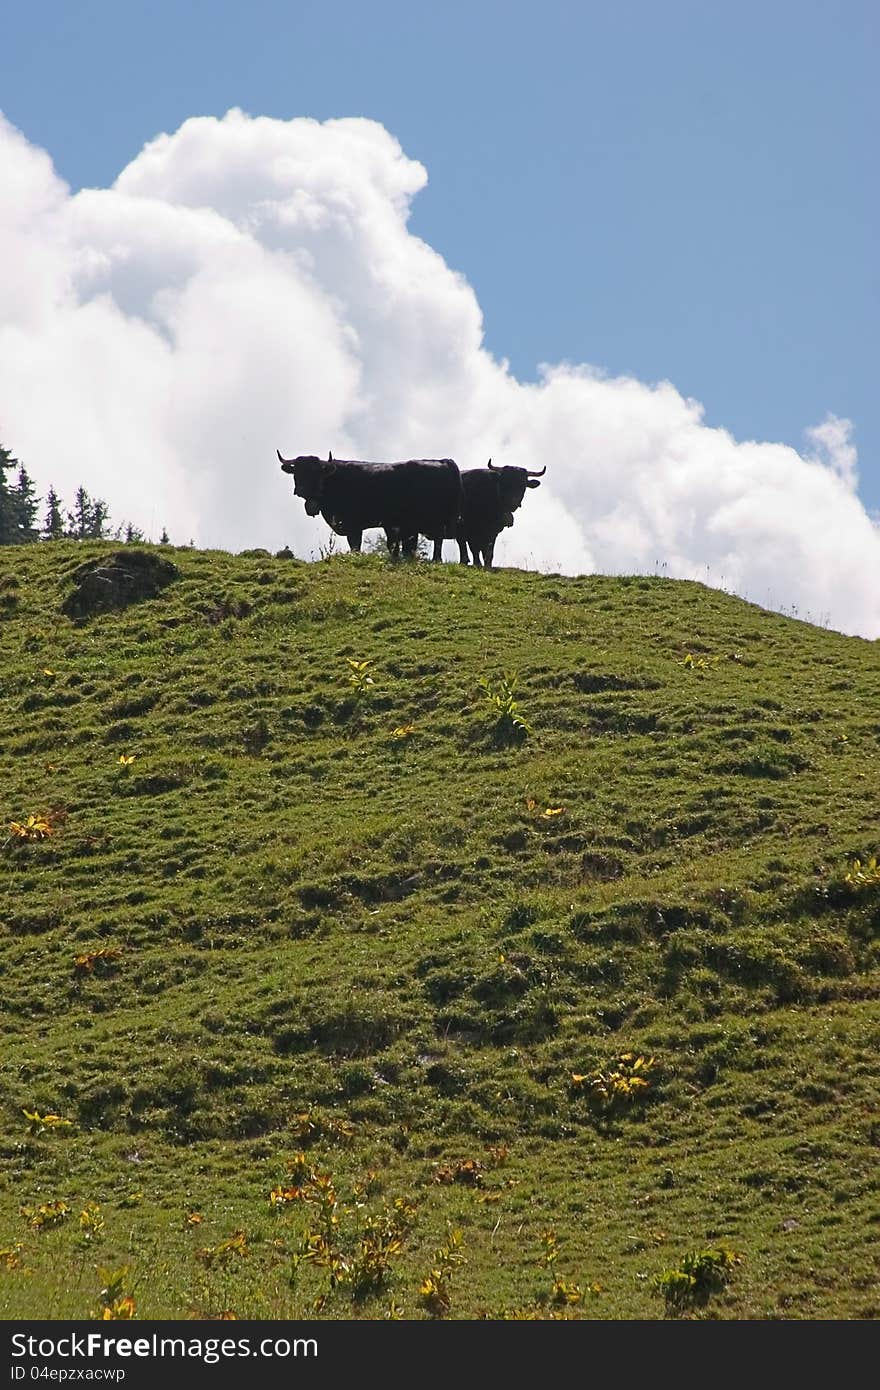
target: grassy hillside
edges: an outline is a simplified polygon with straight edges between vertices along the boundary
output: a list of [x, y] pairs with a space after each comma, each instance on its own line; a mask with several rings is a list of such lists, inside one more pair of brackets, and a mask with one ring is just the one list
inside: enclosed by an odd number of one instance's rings
[[161, 548], [180, 574], [152, 598], [89, 617], [107, 576], [82, 580], [84, 562], [108, 563], [119, 547], [61, 543], [0, 551], [0, 1313], [4, 1317], [242, 1317], [852, 1318], [878, 1316], [878, 1015], [880, 646], [778, 616], [697, 584], [647, 578], [570, 578], [343, 555], [309, 564], [289, 559]]

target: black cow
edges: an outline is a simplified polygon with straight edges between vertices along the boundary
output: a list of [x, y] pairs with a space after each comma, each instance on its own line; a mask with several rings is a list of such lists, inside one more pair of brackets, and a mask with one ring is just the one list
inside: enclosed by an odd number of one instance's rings
[[460, 563], [467, 564], [469, 547], [474, 565], [492, 569], [496, 539], [503, 529], [513, 525], [515, 512], [521, 505], [527, 488], [534, 489], [541, 485], [538, 480], [546, 471], [546, 465], [540, 471], [511, 466], [493, 466], [490, 458], [487, 468], [464, 470], [461, 475], [464, 501], [460, 522], [453, 534], [459, 545]]
[[321, 515], [334, 532], [347, 538], [351, 550], [360, 551], [364, 530], [378, 526], [385, 530], [390, 552], [396, 553], [402, 544], [405, 553], [414, 552], [418, 533], [429, 537], [434, 543], [433, 560], [441, 560], [443, 537], [455, 534], [461, 517], [463, 499], [460, 471], [453, 459], [423, 459], [389, 463], [376, 463], [328, 458], [327, 462], [310, 455], [285, 460], [277, 450], [282, 470], [294, 477], [294, 494], [303, 498], [308, 515]]

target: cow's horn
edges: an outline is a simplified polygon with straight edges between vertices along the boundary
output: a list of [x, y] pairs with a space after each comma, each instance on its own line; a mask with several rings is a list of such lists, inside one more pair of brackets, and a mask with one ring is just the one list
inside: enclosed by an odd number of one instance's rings
[[279, 459], [282, 464], [291, 463], [295, 460], [290, 459], [290, 460], [284, 458], [280, 453], [280, 452], [276, 447], [276, 452]]
[[328, 453], [328, 462], [333, 462], [332, 451], [331, 451], [329, 452]]
[[527, 476], [532, 477], [539, 477], [543, 475], [546, 471], [547, 466], [545, 464], [541, 470], [526, 470]]
[[494, 471], [500, 471], [499, 466], [494, 466], [492, 462], [491, 457], [488, 462], [488, 468]]

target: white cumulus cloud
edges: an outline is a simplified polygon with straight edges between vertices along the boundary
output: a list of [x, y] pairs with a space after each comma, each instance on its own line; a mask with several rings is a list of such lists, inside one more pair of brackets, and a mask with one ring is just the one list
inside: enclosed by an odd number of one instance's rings
[[174, 541], [238, 550], [255, 545], [312, 555], [329, 534], [320, 519], [308, 519], [274, 453], [382, 459], [452, 456], [464, 469], [493, 461], [548, 469], [496, 549], [496, 561], [567, 573], [644, 571], [700, 579], [857, 635], [880, 637], [880, 533], [857, 496], [857, 462], [850, 422], [830, 415], [807, 431], [804, 453], [776, 443], [742, 442], [704, 424], [701, 407], [667, 383], [649, 384], [570, 364], [544, 365], [537, 383], [521, 383], [484, 348], [480, 307], [468, 283], [407, 228], [409, 208], [428, 175], [381, 125], [365, 119], [279, 121], [232, 110], [222, 119], [196, 117], [150, 142], [107, 188], [70, 193], [45, 154], [0, 116], [0, 435], [44, 490], [51, 482], [68, 502], [79, 482], [153, 537], [166, 525]]

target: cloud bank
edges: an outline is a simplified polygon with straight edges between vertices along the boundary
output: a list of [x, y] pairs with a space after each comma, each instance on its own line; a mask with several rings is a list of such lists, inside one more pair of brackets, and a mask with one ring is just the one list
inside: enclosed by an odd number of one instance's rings
[[496, 549], [496, 563], [567, 573], [652, 573], [698, 579], [855, 635], [880, 637], [880, 531], [857, 497], [857, 463], [849, 422], [830, 416], [807, 431], [804, 452], [773, 443], [741, 442], [703, 423], [702, 407], [666, 382], [650, 385], [569, 363], [542, 366], [537, 383], [522, 383], [483, 347], [482, 314], [470, 285], [406, 227], [410, 206], [428, 175], [380, 124], [363, 119], [277, 121], [232, 110], [223, 119], [195, 118], [148, 143], [109, 189], [68, 190], [44, 153], [0, 116], [0, 435], [44, 490], [51, 482], [67, 501], [80, 482], [155, 539], [165, 525], [174, 542], [236, 550], [256, 546], [314, 554], [329, 534], [321, 521], [308, 518], [278, 466], [274, 451], [380, 459], [452, 455], [464, 469], [493, 461], [549, 469]]

